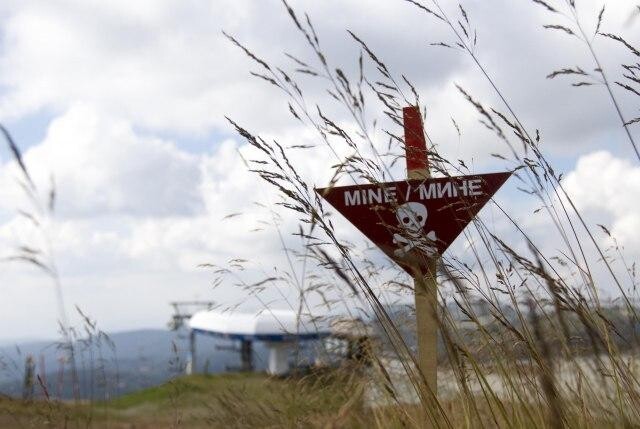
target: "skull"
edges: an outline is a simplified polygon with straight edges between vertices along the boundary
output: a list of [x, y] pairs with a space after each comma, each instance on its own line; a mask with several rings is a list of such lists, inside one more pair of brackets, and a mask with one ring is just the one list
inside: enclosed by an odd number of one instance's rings
[[398, 221], [399, 226], [403, 229], [405, 233], [414, 237], [417, 237], [421, 235], [423, 227], [425, 226], [428, 214], [425, 205], [417, 202], [408, 202], [399, 206], [396, 212], [396, 216]]

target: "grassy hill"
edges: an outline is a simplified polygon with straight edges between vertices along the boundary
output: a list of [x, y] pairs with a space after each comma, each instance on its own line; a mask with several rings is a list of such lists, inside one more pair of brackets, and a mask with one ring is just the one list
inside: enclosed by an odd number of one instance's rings
[[[285, 378], [270, 377], [261, 373], [232, 373], [213, 375], [200, 375], [177, 378], [159, 386], [138, 391], [108, 401], [78, 404], [49, 400], [23, 401], [7, 397], [0, 397], [0, 428], [135, 428], [139, 429], [166, 428], [400, 428], [419, 427], [416, 419], [425, 418], [417, 404], [396, 405], [390, 402], [372, 407], [365, 398], [366, 383], [361, 371], [344, 369], [328, 370]], [[478, 393], [464, 395], [442, 396], [440, 403], [448, 417], [441, 427], [516, 427], [520, 428], [551, 427], [545, 423], [547, 408], [530, 397], [531, 403], [507, 398], [498, 401]], [[592, 427], [605, 428], [636, 427], [631, 422], [606, 413], [597, 412], [587, 416], [574, 410], [567, 410], [568, 427]], [[470, 404], [475, 408], [476, 418], [470, 421], [464, 414], [464, 407]], [[503, 415], [496, 412], [498, 404]], [[558, 404], [567, 404], [559, 398]]]
[[108, 427], [112, 428], [215, 427], [237, 428], [242, 427], [359, 427], [363, 422], [363, 413], [355, 412], [360, 406], [357, 384], [354, 377], [345, 373], [324, 372], [301, 376], [294, 376], [286, 379], [270, 377], [259, 373], [235, 373], [216, 375], [200, 375], [178, 378], [157, 387], [146, 389], [105, 402], [77, 404], [43, 400], [28, 403], [6, 397], [0, 398], [0, 428], [29, 427]]

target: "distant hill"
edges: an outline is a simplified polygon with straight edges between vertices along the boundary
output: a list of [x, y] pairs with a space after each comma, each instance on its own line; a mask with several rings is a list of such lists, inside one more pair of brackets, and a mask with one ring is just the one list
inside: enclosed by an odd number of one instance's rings
[[[183, 373], [188, 357], [188, 341], [185, 334], [165, 330], [137, 330], [109, 334], [110, 342], [104, 339], [82, 340], [74, 343], [79, 393], [82, 399], [105, 399], [160, 384]], [[36, 396], [44, 396], [45, 387], [50, 396], [71, 399], [74, 395], [70, 362], [64, 357], [68, 355], [60, 343], [52, 340], [0, 346], [0, 394], [12, 396], [22, 396], [26, 356], [33, 356], [35, 367], [35, 374], [41, 376], [42, 386], [36, 379], [34, 391]], [[199, 335], [197, 342], [197, 356], [198, 372], [218, 373], [239, 365], [239, 355], [232, 350], [233, 342]], [[254, 345], [254, 364], [259, 371], [265, 368], [266, 352], [260, 343]]]
[[[79, 394], [80, 398], [98, 400], [110, 398], [161, 384], [183, 373], [187, 362], [189, 345], [186, 331], [179, 332], [149, 329], [112, 333], [105, 339], [84, 339], [74, 343]], [[10, 345], [0, 345], [0, 393], [18, 398], [22, 395], [26, 357], [32, 355], [35, 366], [35, 374], [41, 376], [42, 386], [36, 379], [34, 391], [35, 396], [44, 396], [45, 388], [50, 396], [60, 398], [74, 398], [74, 393], [70, 363], [64, 359], [68, 354], [60, 344], [53, 341], [32, 341]], [[230, 341], [200, 335], [197, 339], [197, 372], [215, 374], [240, 365], [239, 354], [231, 349], [237, 345]], [[415, 350], [416, 346], [414, 317], [410, 307], [406, 305], [390, 305], [385, 308], [409, 348]], [[257, 371], [266, 369], [267, 353], [263, 343], [254, 343], [254, 365]], [[365, 322], [370, 323], [385, 349], [390, 352], [393, 348], [386, 340], [383, 328], [373, 317]], [[487, 309], [477, 304], [473, 310], [489, 323], [491, 318]], [[464, 321], [464, 316], [456, 306], [450, 305], [449, 311], [459, 320]], [[509, 307], [504, 307], [505, 314], [512, 316], [513, 310]], [[440, 346], [440, 352], [445, 353], [444, 347]]]

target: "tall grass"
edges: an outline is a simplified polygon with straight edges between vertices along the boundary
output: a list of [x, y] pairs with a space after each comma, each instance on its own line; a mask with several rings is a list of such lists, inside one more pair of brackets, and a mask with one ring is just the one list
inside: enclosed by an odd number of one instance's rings
[[[19, 147], [8, 130], [0, 124], [0, 132], [7, 144], [18, 170], [17, 180], [23, 194], [25, 205], [18, 208], [18, 214], [25, 222], [30, 231], [20, 238], [22, 242], [18, 244], [10, 255], [0, 259], [3, 262], [17, 262], [26, 264], [44, 274], [54, 288], [57, 311], [60, 340], [53, 345], [60, 353], [60, 364], [56, 380], [47, 380], [43, 361], [36, 374], [33, 356], [26, 356], [25, 381], [25, 389], [29, 389], [29, 394], [24, 396], [41, 398], [50, 405], [45, 409], [56, 415], [55, 420], [68, 418], [69, 411], [60, 407], [56, 401], [69, 397], [73, 398], [75, 404], [79, 404], [82, 400], [88, 400], [90, 405], [80, 413], [75, 413], [77, 418], [90, 423], [94, 410], [94, 404], [108, 400], [118, 393], [118, 364], [114, 344], [106, 333], [99, 329], [96, 321], [75, 305], [75, 309], [81, 321], [79, 326], [70, 325], [64, 298], [61, 276], [58, 270], [52, 237], [55, 224], [55, 212], [57, 191], [54, 179], [52, 175], [47, 189], [39, 188], [32, 176]], [[18, 368], [19, 364], [14, 362], [13, 366]], [[115, 379], [110, 378], [114, 373]]]
[[[542, 215], [561, 240], [558, 252], [547, 252], [543, 242], [515, 220], [516, 212], [494, 200], [491, 204], [504, 224], [512, 225], [509, 233], [500, 233], [480, 216], [463, 236], [472, 256], [469, 260], [445, 253], [438, 266], [439, 292], [439, 327], [444, 354], [440, 368], [441, 395], [429, 390], [416, 365], [415, 356], [390, 314], [379, 292], [375, 269], [363, 262], [358, 252], [341, 240], [327, 211], [292, 159], [290, 150], [276, 141], [267, 141], [229, 117], [229, 123], [262, 157], [248, 162], [252, 171], [281, 194], [281, 205], [295, 212], [300, 220], [297, 234], [305, 239], [298, 254], [329, 271], [362, 302], [367, 304], [384, 331], [394, 357], [373, 354], [374, 368], [367, 376], [379, 381], [387, 398], [372, 409], [380, 428], [392, 423], [420, 427], [426, 423], [434, 427], [565, 427], [633, 426], [640, 423], [637, 363], [632, 354], [638, 350], [638, 315], [635, 273], [618, 245], [611, 249], [602, 248], [597, 234], [611, 235], [607, 227], [590, 225], [571, 198], [543, 148], [541, 132], [526, 125], [477, 53], [477, 36], [471, 14], [460, 4], [453, 15], [437, 2], [407, 1], [425, 14], [429, 25], [446, 25], [455, 41], [435, 43], [468, 55], [502, 104], [489, 107], [458, 85], [461, 96], [477, 111], [480, 120], [509, 150], [510, 156], [502, 157], [505, 167], [512, 171], [525, 198], [539, 201]], [[405, 75], [396, 75], [360, 36], [348, 32], [361, 51], [353, 78], [342, 66], [333, 65], [309, 17], [300, 15], [284, 1], [290, 19], [309, 49], [310, 59], [291, 56], [292, 68], [273, 64], [229, 34], [225, 36], [253, 60], [258, 70], [251, 74], [283, 92], [291, 118], [317, 131], [317, 137], [335, 159], [333, 182], [372, 183], [393, 180], [392, 167], [403, 155], [403, 138], [397, 134], [402, 121], [401, 107], [420, 104], [419, 93]], [[571, 0], [556, 3], [533, 0], [549, 12], [568, 19], [570, 23], [550, 24], [544, 27], [581, 39], [596, 67], [595, 76], [578, 68], [568, 68], [549, 73], [550, 78], [568, 74], [595, 81], [577, 81], [574, 86], [602, 85], [605, 89], [603, 102], [611, 102], [631, 147], [637, 155], [637, 146], [630, 128], [636, 120], [626, 120], [615, 91]], [[323, 84], [332, 102], [341, 106], [351, 125], [330, 116], [320, 105], [311, 107], [304, 89], [311, 77]], [[446, 176], [467, 173], [466, 163], [448, 159], [438, 152], [438, 146], [428, 137], [431, 167], [437, 174]], [[597, 16], [594, 35], [617, 41], [637, 57], [637, 50], [620, 36], [602, 32], [604, 8]], [[622, 65], [628, 83], [616, 82], [618, 87], [636, 92], [636, 65]], [[617, 306], [601, 297], [604, 285], [616, 288]], [[413, 391], [420, 413], [400, 399], [406, 390]], [[398, 275], [403, 291], [412, 290], [405, 277]], [[380, 127], [388, 144], [382, 145], [376, 127]], [[461, 324], [459, 314], [464, 314], [465, 324]]]
[[[524, 199], [535, 202], [560, 244], [556, 251], [547, 251], [543, 239], [516, 220], [517, 211], [494, 200], [490, 204], [498, 220], [475, 219], [462, 238], [469, 252], [465, 257], [447, 253], [438, 262], [439, 392], [431, 390], [418, 369], [414, 344], [407, 333], [416, 329], [409, 298], [415, 289], [403, 271], [368, 250], [344, 241], [305, 174], [293, 160], [292, 151], [311, 150], [306, 146], [286, 147], [277, 141], [268, 141], [230, 117], [228, 122], [261, 156], [246, 161], [249, 169], [280, 194], [279, 206], [294, 212], [300, 221], [294, 231], [284, 230], [274, 208], [270, 211], [287, 263], [256, 282], [246, 282], [241, 273], [248, 261], [234, 258], [227, 267], [209, 265], [218, 276], [233, 276], [235, 282], [260, 298], [260, 291], [271, 284], [289, 285], [298, 292], [296, 301], [288, 304], [300, 315], [318, 313], [310, 297], [320, 296], [323, 310], [332, 314], [337, 307], [357, 318], [372, 313], [382, 335], [370, 350], [367, 362], [352, 362], [334, 373], [313, 372], [277, 389], [286, 402], [238, 391], [221, 391], [208, 404], [207, 425], [241, 427], [261, 425], [310, 427], [632, 427], [640, 425], [640, 389], [637, 358], [639, 329], [635, 264], [628, 261], [606, 225], [591, 225], [575, 204], [543, 148], [543, 134], [525, 122], [481, 58], [472, 13], [461, 4], [449, 10], [437, 0], [397, 2], [425, 15], [425, 24], [448, 27], [453, 42], [441, 41], [433, 45], [454, 49], [469, 57], [501, 104], [493, 107], [476, 98], [471, 90], [458, 85], [459, 94], [475, 110], [481, 123], [508, 149], [509, 156], [497, 156], [505, 169], [512, 170]], [[311, 20], [283, 2], [285, 11], [308, 49], [308, 59], [286, 54], [291, 63], [284, 67], [262, 57], [231, 35], [224, 35], [256, 64], [252, 75], [280, 91], [286, 101], [285, 114], [312, 130], [334, 160], [331, 187], [339, 183], [379, 183], [402, 178], [393, 176], [403, 159], [402, 106], [422, 104], [417, 88], [404, 74], [393, 71], [364, 39], [350, 31], [346, 37], [361, 51], [351, 66], [334, 64]], [[573, 0], [531, 0], [554, 18], [545, 28], [580, 40], [593, 67], [569, 66], [549, 73], [548, 78], [577, 77], [573, 87], [603, 86], [603, 103], [611, 104], [632, 150], [640, 160], [632, 128], [640, 119], [630, 119], [619, 103], [618, 89], [638, 95], [638, 50], [623, 37], [607, 30], [605, 7], [595, 17], [593, 33], [586, 30]], [[47, 226], [55, 207], [55, 185], [41, 195], [8, 131], [0, 127], [20, 172], [21, 184], [30, 206], [19, 213], [41, 234], [43, 246], [21, 245], [8, 260], [26, 262], [45, 272], [55, 286], [64, 347], [71, 363], [74, 389], [81, 389], [77, 377], [77, 357], [92, 368], [89, 389], [109, 384], [103, 369], [111, 342], [84, 313], [85, 333], [70, 328]], [[595, 36], [620, 44], [632, 57], [618, 78], [603, 68], [593, 42]], [[471, 172], [463, 160], [448, 159], [427, 134], [431, 170], [442, 177]], [[180, 381], [169, 385], [168, 399], [173, 427], [185, 424], [183, 397], [189, 392]], [[330, 102], [313, 103], [305, 88], [322, 84]], [[602, 298], [604, 286], [615, 288], [619, 297], [614, 303]], [[390, 303], [401, 304], [403, 319], [392, 313]], [[603, 249], [598, 238], [604, 235], [615, 245]], [[91, 407], [81, 422], [91, 426], [93, 411]], [[288, 243], [288, 232], [298, 237], [297, 248]], [[47, 400], [51, 416], [58, 404]], [[331, 117], [337, 105], [341, 116]]]
[[5, 140], [18, 168], [19, 175], [16, 179], [25, 197], [27, 206], [18, 208], [19, 215], [24, 218], [29, 226], [35, 233], [34, 242], [23, 242], [16, 247], [13, 254], [2, 258], [2, 262], [20, 262], [25, 263], [40, 271], [49, 278], [54, 288], [59, 325], [62, 341], [60, 347], [64, 349], [70, 366], [74, 396], [77, 402], [80, 397], [76, 359], [64, 297], [62, 284], [56, 262], [51, 233], [56, 203], [56, 191], [55, 181], [52, 175], [48, 189], [42, 190], [35, 183], [23, 159], [22, 152], [6, 128], [0, 124], [0, 132]]

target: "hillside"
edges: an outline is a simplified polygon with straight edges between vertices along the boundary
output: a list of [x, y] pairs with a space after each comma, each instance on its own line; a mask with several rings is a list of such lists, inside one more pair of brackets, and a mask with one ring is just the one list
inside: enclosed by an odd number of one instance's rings
[[257, 373], [238, 373], [219, 375], [201, 375], [177, 378], [160, 386], [139, 391], [110, 401], [76, 405], [44, 400], [40, 400], [29, 403], [0, 396], [0, 428], [53, 426], [129, 428], [200, 427], [322, 427], [334, 423], [354, 427], [363, 414], [347, 412], [360, 406], [351, 377], [332, 372], [323, 372], [289, 379], [273, 378]]

